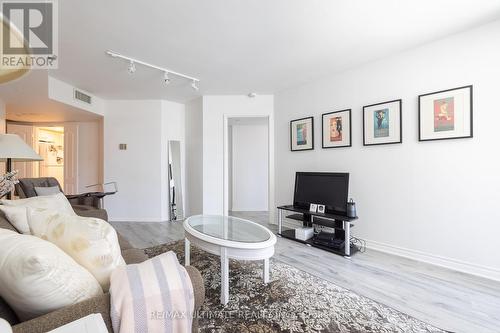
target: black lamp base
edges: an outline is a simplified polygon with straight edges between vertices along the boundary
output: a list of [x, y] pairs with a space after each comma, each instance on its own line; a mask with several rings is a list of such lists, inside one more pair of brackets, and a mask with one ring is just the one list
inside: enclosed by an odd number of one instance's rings
[[[6, 172], [8, 173], [12, 171], [12, 162], [11, 158], [7, 158], [6, 163]], [[12, 191], [11, 191], [6, 195], [6, 199], [11, 200], [12, 198]]]

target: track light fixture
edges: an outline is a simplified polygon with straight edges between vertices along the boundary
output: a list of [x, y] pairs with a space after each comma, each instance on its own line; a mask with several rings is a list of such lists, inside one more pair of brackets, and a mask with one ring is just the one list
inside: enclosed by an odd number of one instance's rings
[[169, 76], [168, 77], [168, 72], [165, 72], [164, 75], [164, 82], [167, 86], [171, 81], [171, 80]]
[[199, 89], [199, 87], [197, 85], [195, 80], [193, 80], [191, 84], [191, 86], [194, 91], [198, 91]]
[[132, 74], [136, 72], [136, 67], [134, 61], [130, 61], [128, 68], [129, 75], [130, 74]]
[[158, 70], [163, 72], [163, 80], [165, 84], [169, 84], [171, 81], [171, 75], [187, 79], [192, 81], [191, 86], [193, 90], [197, 91], [200, 89], [197, 85], [200, 80], [196, 78], [177, 72], [164, 68], [132, 58], [109, 50], [105, 53], [113, 58], [118, 58], [123, 59], [129, 62], [128, 71], [131, 75], [136, 72], [136, 64], [138, 64], [151, 68]]

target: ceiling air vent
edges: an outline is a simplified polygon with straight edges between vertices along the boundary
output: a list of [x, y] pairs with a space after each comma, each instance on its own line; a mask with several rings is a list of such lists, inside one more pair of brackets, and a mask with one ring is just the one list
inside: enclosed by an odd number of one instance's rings
[[92, 104], [92, 98], [91, 96], [80, 91], [76, 89], [74, 91], [74, 97], [75, 99], [85, 103], [88, 104]]

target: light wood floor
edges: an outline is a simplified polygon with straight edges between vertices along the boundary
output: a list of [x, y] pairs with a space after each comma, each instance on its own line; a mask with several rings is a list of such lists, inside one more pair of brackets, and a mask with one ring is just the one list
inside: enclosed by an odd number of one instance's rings
[[[274, 258], [357, 293], [443, 329], [455, 332], [500, 332], [500, 283], [404, 258], [372, 250], [367, 250], [348, 259], [286, 239], [279, 237]], [[113, 222], [114, 227], [136, 247], [143, 248], [182, 239], [184, 234], [182, 222], [149, 223]], [[265, 225], [276, 233], [276, 226], [267, 224], [267, 212], [232, 212], [232, 215], [242, 217]]]

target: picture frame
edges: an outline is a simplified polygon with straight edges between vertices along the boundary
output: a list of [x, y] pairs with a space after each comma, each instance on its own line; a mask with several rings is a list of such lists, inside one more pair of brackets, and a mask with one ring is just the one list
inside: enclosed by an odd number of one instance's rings
[[344, 109], [346, 110], [335, 111], [322, 114], [322, 149], [350, 147], [352, 146], [352, 122], [351, 109]]
[[310, 206], [309, 211], [315, 213], [317, 212], [317, 204], [315, 204], [311, 203]]
[[320, 213], [324, 214], [325, 212], [325, 205], [318, 204], [317, 207], [317, 212]]
[[290, 121], [290, 147], [291, 151], [299, 151], [314, 150], [314, 117], [307, 117]]
[[385, 102], [368, 105], [363, 107], [363, 145], [368, 146], [392, 144], [402, 144], [402, 99], [398, 99]]
[[418, 127], [419, 141], [428, 141], [473, 138], [473, 86], [469, 85], [460, 87], [424, 94], [418, 96]]

